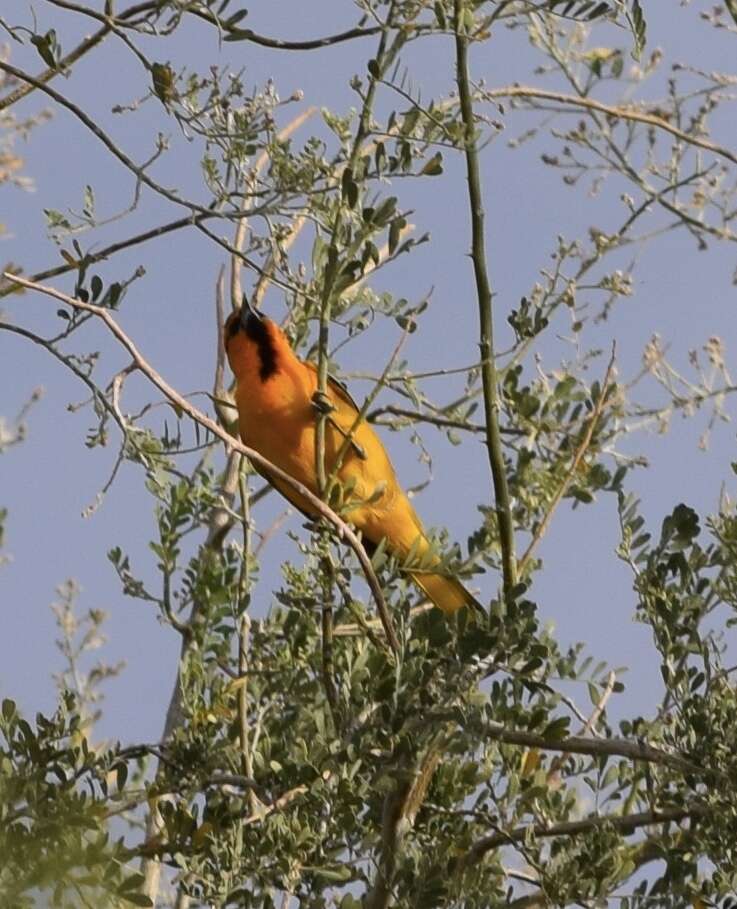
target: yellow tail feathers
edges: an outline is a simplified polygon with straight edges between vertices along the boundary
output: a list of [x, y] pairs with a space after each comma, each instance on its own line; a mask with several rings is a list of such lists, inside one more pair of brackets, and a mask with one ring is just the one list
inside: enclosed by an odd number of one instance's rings
[[412, 572], [411, 575], [414, 582], [423, 590], [430, 600], [447, 615], [451, 615], [464, 606], [470, 606], [483, 611], [483, 607], [469, 591], [457, 579], [425, 572]]

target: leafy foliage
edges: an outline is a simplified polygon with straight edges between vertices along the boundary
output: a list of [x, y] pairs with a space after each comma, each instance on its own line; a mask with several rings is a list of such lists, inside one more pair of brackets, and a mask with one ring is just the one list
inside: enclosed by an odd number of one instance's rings
[[[106, 189], [85, 184], [73, 202], [43, 211], [61, 263], [37, 277], [70, 275], [73, 297], [110, 323], [144, 287], [145, 267], [125, 272], [114, 256], [160, 237], [193, 227], [255, 279], [247, 291], [258, 308], [268, 288], [284, 305], [283, 327], [299, 353], [336, 372], [343, 348], [375, 329], [402, 334], [390, 363], [371, 370], [364, 418], [409, 436], [429, 483], [434, 477], [428, 426], [454, 445], [479, 436], [488, 445], [491, 421], [498, 420], [518, 556], [516, 583], [502, 596], [497, 579], [505, 554], [498, 497], [482, 489], [465, 552], [441, 529], [433, 537], [432, 566], [475, 585], [482, 574], [487, 602], [450, 618], [422, 607], [404, 565], [379, 546], [372, 556], [401, 646], [388, 648], [355, 554], [322, 523], [285, 536], [280, 580], [265, 604], [254, 597], [262, 549], [280, 528], [260, 507], [267, 491], [237, 454], [181, 415], [182, 398], [161, 416], [158, 397], [126, 409], [129, 376], [148, 375], [140, 359], [102, 379], [108, 357], [85, 346], [91, 311], [70, 304], [58, 310], [46, 335], [3, 322], [0, 329], [31, 339], [72, 372], [89, 392], [88, 448], [120, 442], [111, 475], [88, 514], [99, 504], [124, 461], [136, 466], [154, 511], [147, 558], [134, 556], [126, 539], [112, 540], [108, 557], [122, 592], [177, 636], [182, 653], [160, 743], [95, 742], [101, 683], [123, 669], [89, 659], [103, 642], [101, 610], [75, 617], [76, 585], [63, 585], [55, 611], [61, 631], [58, 709], [31, 722], [6, 698], [0, 720], [0, 904], [14, 906], [136, 905], [302, 907], [598, 905], [616, 897], [623, 906], [726, 905], [737, 887], [737, 704], [726, 634], [737, 622], [737, 515], [727, 497], [712, 517], [680, 503], [652, 530], [633, 494], [635, 470], [644, 467], [633, 433], [644, 426], [665, 429], [673, 414], [709, 413], [707, 435], [726, 414], [725, 400], [734, 389], [719, 338], [690, 354], [690, 373], [676, 371], [658, 337], [648, 343], [638, 375], [619, 378], [600, 341], [636, 289], [634, 248], [679, 229], [698, 244], [732, 240], [735, 186], [720, 163], [725, 150], [703, 142], [729, 80], [706, 72], [670, 72], [666, 99], [654, 106], [642, 85], [659, 70], [660, 50], [644, 59], [647, 27], [639, 0], [556, 0], [527, 4], [416, 0], [363, 4], [356, 29], [314, 41], [275, 40], [246, 28], [247, 10], [209, 0], [199, 4], [137, 5], [104, 22], [143, 68], [138, 101], [115, 103], [116, 116], [144, 107], [162, 129], [145, 164], [116, 155], [135, 177], [136, 193], [128, 208], [103, 219]], [[522, 107], [526, 130], [508, 141], [513, 149], [544, 134], [541, 163], [572, 192], [615, 192], [623, 211], [576, 240], [561, 234], [517, 306], [495, 320], [506, 331], [485, 362], [417, 374], [399, 354], [405, 335], [424, 332], [432, 293], [396, 298], [381, 279], [431, 240], [408, 203], [407, 185], [432, 188], [511, 126]], [[617, 503], [621, 533], [617, 555], [632, 573], [631, 607], [650, 634], [660, 677], [657, 704], [629, 717], [608, 705], [624, 690], [625, 669], [602, 662], [581, 643], [563, 646], [539, 617], [540, 544], [562, 506], [596, 508], [602, 499]], [[293, 52], [360, 39], [374, 42], [351, 80], [356, 110], [287, 113], [303, 99], [223, 65], [199, 71], [173, 62], [166, 42], [190, 17], [225, 41]], [[499, 22], [528, 35], [540, 76], [552, 73], [568, 91], [514, 85], [498, 89], [471, 78], [469, 118], [458, 89], [429, 99], [413, 75], [414, 43], [451, 32], [455, 49], [500, 39]], [[98, 232], [154, 198], [177, 207], [177, 219], [100, 248]], [[195, 157], [200, 184], [174, 194], [154, 177], [173, 151], [163, 133], [179, 129]], [[62, 50], [54, 30], [0, 22], [11, 36], [43, 60], [49, 82], [62, 72]], [[625, 48], [592, 44], [614, 22], [630, 27], [636, 66], [625, 69]], [[230, 392], [219, 370], [212, 398], [221, 428], [237, 432]], [[0, 449], [22, 440], [24, 412], [0, 434]], [[490, 408], [484, 374], [492, 357], [498, 398]], [[328, 501], [340, 512], [349, 491], [336, 485]], [[452, 318], [471, 319], [459, 295]], [[430, 388], [440, 374], [444, 399]]]

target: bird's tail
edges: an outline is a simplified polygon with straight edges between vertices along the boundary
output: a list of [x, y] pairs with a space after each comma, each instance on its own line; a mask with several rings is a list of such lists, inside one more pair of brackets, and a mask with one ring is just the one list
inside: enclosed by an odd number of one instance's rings
[[428, 572], [411, 572], [412, 579], [425, 593], [431, 601], [447, 615], [451, 615], [464, 606], [470, 606], [483, 612], [483, 608], [479, 602], [464, 586], [460, 581], [455, 578]]

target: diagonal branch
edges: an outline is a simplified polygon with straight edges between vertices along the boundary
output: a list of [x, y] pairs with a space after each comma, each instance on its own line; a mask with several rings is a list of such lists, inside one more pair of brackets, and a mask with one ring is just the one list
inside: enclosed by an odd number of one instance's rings
[[183, 205], [202, 214], [212, 214], [205, 207], [183, 200], [173, 192], [160, 185], [146, 174], [144, 168], [138, 165], [118, 148], [117, 144], [82, 110], [54, 89], [28, 74], [5, 62], [0, 61], [0, 69], [21, 81], [25, 82], [42, 91], [75, 116], [88, 128], [123, 165], [135, 175], [138, 180], [146, 185], [175, 204]]
[[483, 99], [506, 98], [525, 98], [553, 101], [576, 106], [599, 112], [613, 118], [638, 122], [657, 128], [688, 144], [703, 149], [737, 164], [737, 154], [726, 147], [683, 131], [662, 117], [633, 107], [621, 107], [607, 104], [585, 97], [519, 85], [514, 85], [483, 91]]
[[589, 420], [588, 425], [569, 467], [532, 539], [517, 566], [520, 573], [524, 572], [535, 550], [549, 527], [554, 513], [563, 497], [566, 493], [590, 444], [603, 410], [611, 383], [614, 368], [615, 352], [614, 346], [597, 402]]
[[503, 846], [523, 842], [532, 834], [539, 839], [563, 836], [572, 837], [605, 827], [609, 827], [624, 835], [628, 835], [640, 828], [657, 824], [676, 823], [689, 819], [696, 820], [708, 816], [708, 808], [701, 804], [695, 803], [690, 805], [643, 812], [626, 815], [612, 815], [594, 816], [576, 821], [569, 821], [551, 825], [541, 824], [519, 826], [509, 831], [499, 831], [482, 838], [475, 843], [461, 860], [461, 864], [465, 867], [476, 865], [490, 851]]
[[[168, 189], [151, 178], [146, 171], [147, 164], [139, 165], [124, 153], [105, 131], [77, 105], [48, 85], [43, 84], [40, 80], [5, 62], [0, 59], [0, 71], [5, 72], [19, 80], [26, 82], [40, 90], [73, 115], [107, 148], [109, 152], [135, 176], [138, 182], [143, 184], [173, 204], [186, 208], [192, 212], [192, 223], [211, 236], [201, 225], [202, 217], [213, 217], [213, 208], [181, 197], [175, 191]], [[247, 209], [216, 213], [219, 218], [233, 220], [258, 213], [267, 207], [260, 209]], [[195, 212], [200, 216], [199, 220], [194, 219]]]
[[[48, 69], [37, 76], [34, 83], [27, 81], [4, 97], [0, 99], [0, 112], [16, 103], [53, 78], [68, 71], [69, 67], [88, 52], [102, 42], [112, 30], [112, 24], [106, 21], [104, 25], [94, 33], [86, 38], [58, 62], [58, 66]], [[123, 11], [116, 17], [117, 21], [124, 21], [156, 7], [154, 0], [134, 5]]]
[[[103, 41], [113, 30], [116, 24], [124, 23], [140, 15], [160, 10], [161, 0], [147, 0], [130, 7], [113, 17], [97, 13], [93, 10], [68, 2], [55, 4], [70, 10], [90, 15], [104, 23], [101, 28], [78, 44], [75, 48], [60, 60], [57, 67], [50, 68], [38, 75], [33, 83], [27, 82], [0, 99], [0, 111], [7, 109], [55, 77], [65, 72], [79, 59]], [[224, 31], [231, 41], [247, 41], [264, 47], [281, 50], [300, 51], [315, 50], [374, 35], [382, 30], [382, 26], [356, 27], [331, 35], [316, 38], [290, 41], [272, 38], [258, 34], [249, 29], [228, 28], [210, 10], [191, 8], [188, 12]], [[424, 26], [416, 26], [420, 31]]]
[[[221, 215], [214, 211], [207, 214], [190, 215], [171, 221], [112, 244], [96, 252], [85, 253], [83, 260], [87, 266], [99, 262], [120, 251], [183, 228], [193, 226], [209, 218], [217, 218]], [[71, 261], [67, 261], [64, 265], [53, 267], [29, 276], [29, 280], [39, 282], [77, 270], [81, 262], [72, 256]], [[11, 284], [4, 286], [0, 285], [0, 298], [10, 294], [18, 290]]]

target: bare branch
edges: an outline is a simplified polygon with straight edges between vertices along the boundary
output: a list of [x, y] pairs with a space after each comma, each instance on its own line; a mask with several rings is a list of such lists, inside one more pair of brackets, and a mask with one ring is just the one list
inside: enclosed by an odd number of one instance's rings
[[573, 105], [602, 113], [609, 117], [643, 123], [661, 130], [688, 144], [709, 151], [737, 165], [737, 155], [725, 147], [681, 130], [662, 117], [633, 107], [620, 107], [606, 104], [587, 97], [540, 89], [527, 86], [516, 85], [483, 91], [483, 98], [488, 99], [508, 97], [532, 98], [554, 101]]
[[0, 61], [0, 69], [16, 78], [29, 84], [45, 93], [61, 106], [68, 110], [84, 124], [126, 168], [132, 172], [138, 180], [173, 203], [187, 207], [202, 214], [212, 214], [208, 209], [195, 203], [188, 202], [182, 199], [173, 192], [160, 185], [146, 174], [144, 168], [138, 165], [118, 148], [117, 144], [80, 108], [49, 86], [44, 84], [37, 79], [5, 62]]

